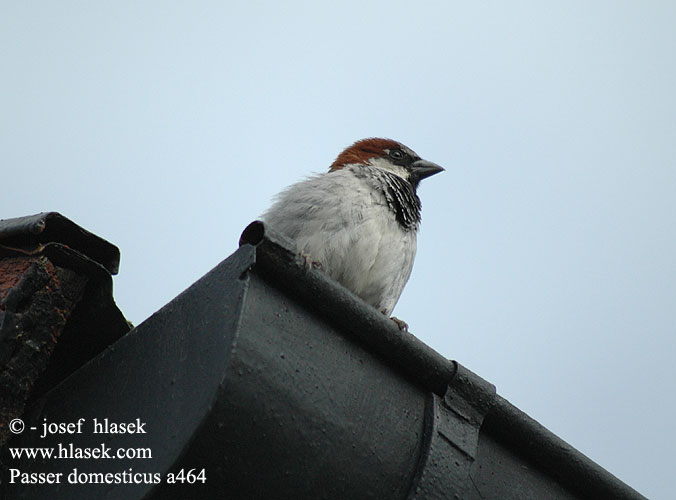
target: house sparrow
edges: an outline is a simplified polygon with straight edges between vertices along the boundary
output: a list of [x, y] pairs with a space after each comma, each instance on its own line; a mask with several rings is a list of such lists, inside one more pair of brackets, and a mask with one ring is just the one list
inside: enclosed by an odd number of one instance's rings
[[[421, 201], [415, 192], [421, 180], [443, 171], [442, 167], [420, 158], [414, 151], [394, 140], [378, 138], [368, 138], [356, 142], [341, 153], [331, 165], [328, 172], [312, 176], [287, 188], [278, 195], [273, 204], [262, 217], [264, 222], [294, 242], [299, 253], [318, 265], [327, 274], [387, 316], [391, 314], [411, 273], [416, 251], [416, 236], [421, 218]], [[403, 329], [407, 328], [405, 322], [392, 318]]]

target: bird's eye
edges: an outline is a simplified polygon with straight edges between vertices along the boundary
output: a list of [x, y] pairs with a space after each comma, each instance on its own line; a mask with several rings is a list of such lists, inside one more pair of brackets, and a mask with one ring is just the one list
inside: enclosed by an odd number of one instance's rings
[[398, 149], [394, 149], [389, 152], [389, 156], [394, 159], [399, 160], [403, 158], [404, 157], [404, 153], [400, 150]]

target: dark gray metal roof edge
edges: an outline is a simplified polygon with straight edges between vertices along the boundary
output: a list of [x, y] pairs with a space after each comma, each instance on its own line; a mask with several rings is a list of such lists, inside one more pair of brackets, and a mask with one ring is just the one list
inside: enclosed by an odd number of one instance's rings
[[242, 233], [239, 246], [249, 244], [256, 248], [255, 270], [273, 285], [297, 296], [309, 307], [328, 318], [377, 355], [395, 365], [420, 386], [443, 397], [451, 383], [475, 404], [489, 407], [481, 430], [542, 469], [568, 488], [576, 489], [585, 497], [597, 499], [643, 500], [647, 499], [503, 398], [491, 391], [492, 385], [486, 381], [484, 389], [478, 388], [469, 377], [469, 382], [461, 375], [467, 370], [456, 362], [444, 357], [408, 332], [403, 332], [390, 320], [320, 271], [313, 269], [294, 251], [292, 242], [260, 221], [254, 221]]
[[635, 500], [647, 500], [645, 497], [536, 421], [500, 396], [496, 394], [493, 406], [483, 422], [482, 431], [506, 445], [512, 450], [528, 459], [568, 488], [573, 490], [590, 499]]
[[254, 221], [243, 231], [239, 245], [250, 244], [256, 248], [256, 271], [272, 284], [300, 298], [304, 304], [331, 321], [357, 341], [382, 358], [391, 362], [415, 382], [430, 391], [443, 396], [456, 371], [456, 365], [408, 332], [402, 331], [388, 318], [322, 272], [314, 269], [292, 250], [293, 244], [282, 235], [271, 229], [259, 221]]
[[88, 231], [57, 212], [44, 212], [34, 215], [0, 220], [0, 244], [12, 245], [25, 242], [48, 243], [55, 243], [64, 245], [75, 251], [79, 252], [102, 266], [111, 274], [117, 274], [119, 269], [120, 251], [115, 245]]

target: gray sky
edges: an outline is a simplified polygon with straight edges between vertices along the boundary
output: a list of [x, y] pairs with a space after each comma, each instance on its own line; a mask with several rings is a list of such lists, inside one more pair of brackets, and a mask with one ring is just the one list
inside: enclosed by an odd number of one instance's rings
[[274, 2], [270, 1], [118, 2], [1, 2], [0, 11], [0, 157], [2, 164], [1, 219], [55, 210], [122, 248], [121, 272], [115, 279], [115, 297], [121, 309], [135, 324], [142, 321], [234, 251], [242, 229], [265, 210], [273, 194], [310, 173], [324, 171], [343, 147], [364, 136], [384, 136], [399, 140], [448, 170], [422, 183], [423, 221], [414, 273], [395, 311], [423, 341], [494, 383], [503, 396], [643, 494], [654, 499], [673, 499], [676, 404], [676, 235], [676, 3], [664, 1], [466, 2], [444, 1]]

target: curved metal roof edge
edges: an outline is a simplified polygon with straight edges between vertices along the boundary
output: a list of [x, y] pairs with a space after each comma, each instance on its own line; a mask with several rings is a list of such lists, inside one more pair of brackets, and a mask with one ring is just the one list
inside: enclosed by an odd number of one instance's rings
[[298, 254], [292, 250], [293, 246], [285, 237], [266, 226], [261, 221], [255, 221], [246, 228], [240, 239], [240, 245], [249, 244], [256, 247], [256, 269], [271, 283], [300, 298], [304, 304], [336, 324], [353, 339], [366, 346], [382, 358], [391, 362], [421, 386], [443, 397], [456, 371], [455, 364], [431, 348], [410, 333], [399, 329], [394, 322], [322, 272], [308, 266]]
[[[460, 370], [459, 363], [446, 358], [410, 333], [402, 331], [389, 319], [321, 271], [312, 268], [294, 251], [292, 242], [260, 221], [253, 221], [243, 232], [239, 242], [240, 246], [247, 244], [256, 247], [256, 271], [277, 287], [298, 297], [312, 310], [326, 317], [382, 359], [393, 364], [421, 387], [443, 397], [450, 384], [461, 385], [464, 395], [475, 404], [490, 406], [481, 430], [510, 447], [514, 452], [527, 458], [565, 485], [597, 499], [606, 498], [620, 500], [648, 500], [639, 493], [497, 394], [478, 389], [463, 377], [455, 377]], [[487, 381], [483, 386], [492, 387]]]

